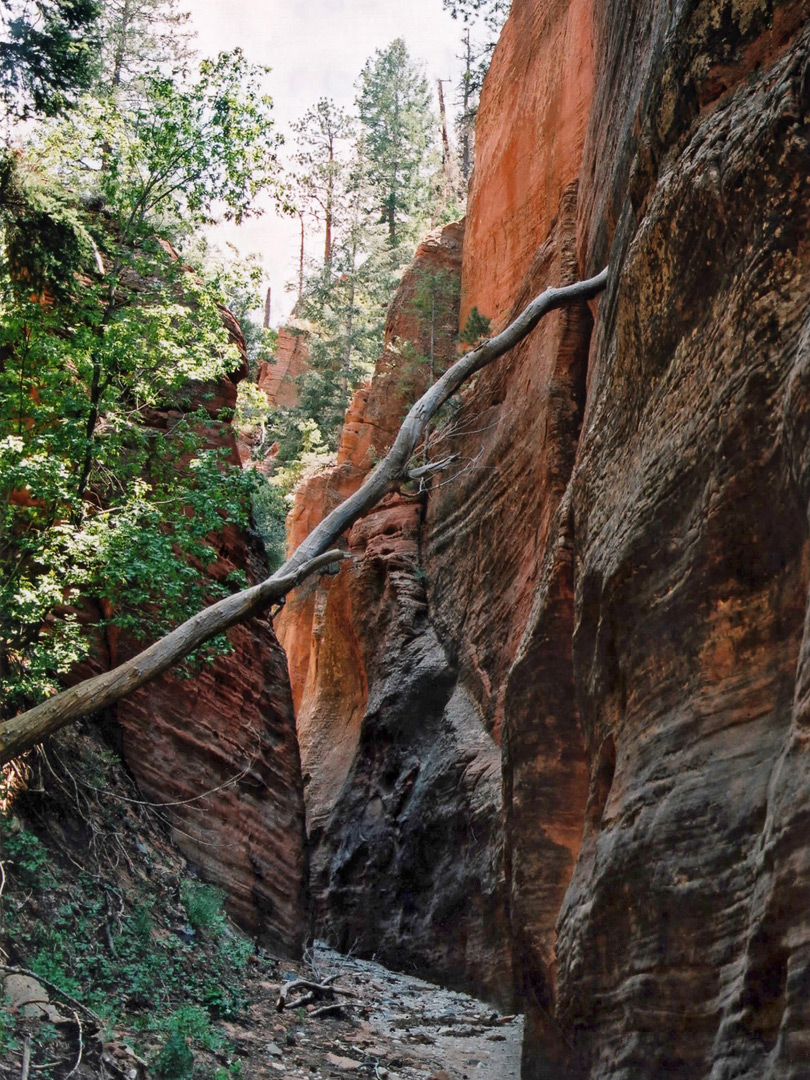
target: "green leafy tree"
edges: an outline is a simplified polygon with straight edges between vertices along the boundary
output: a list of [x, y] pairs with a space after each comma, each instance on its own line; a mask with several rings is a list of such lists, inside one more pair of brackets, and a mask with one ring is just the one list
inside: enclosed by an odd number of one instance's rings
[[0, 695], [5, 716], [45, 694], [88, 650], [87, 624], [93, 611], [131, 635], [156, 634], [211, 596], [228, 590], [234, 583], [209, 581], [201, 572], [215, 558], [209, 537], [227, 521], [246, 524], [252, 478], [227, 463], [209, 440], [205, 387], [242, 363], [222, 323], [220, 289], [189, 271], [160, 233], [180, 234], [211, 219], [218, 206], [236, 220], [250, 212], [254, 194], [275, 182], [268, 101], [256, 95], [254, 75], [239, 55], [203, 64], [198, 79], [185, 85], [157, 75], [145, 84], [150, 97], [122, 112], [111, 101], [89, 102], [80, 116], [42, 140], [28, 158], [13, 159], [5, 170], [0, 277]]
[[280, 139], [273, 131], [271, 99], [259, 89], [267, 69], [249, 64], [240, 49], [201, 61], [195, 77], [173, 77], [154, 72], [143, 80], [141, 96], [123, 105], [112, 99], [90, 99], [68, 122], [52, 127], [31, 153], [88, 202], [97, 202], [113, 219], [124, 243], [134, 243], [146, 223], [148, 232], [159, 226], [165, 235], [179, 236], [219, 216], [238, 221], [256, 212], [253, 201], [258, 192], [270, 189], [281, 199], [276, 156]]
[[97, 71], [98, 39], [96, 32], [101, 6], [96, 0], [1, 0], [0, 5], [0, 98], [7, 112], [20, 119], [34, 115], [53, 116], [63, 112], [75, 103], [76, 95], [90, 86]]
[[361, 153], [368, 184], [379, 210], [380, 220], [387, 225], [389, 245], [396, 247], [406, 235], [413, 236], [426, 217], [430, 188], [430, 179], [435, 169], [435, 157], [432, 153], [436, 128], [428, 85], [423, 73], [410, 56], [404, 41], [400, 37], [367, 61], [360, 75], [357, 105], [361, 129]]

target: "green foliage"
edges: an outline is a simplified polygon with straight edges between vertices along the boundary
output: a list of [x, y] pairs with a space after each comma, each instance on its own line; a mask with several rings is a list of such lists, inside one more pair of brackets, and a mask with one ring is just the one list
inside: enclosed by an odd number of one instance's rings
[[328, 265], [332, 259], [335, 230], [345, 223], [346, 216], [350, 213], [350, 193], [353, 182], [348, 154], [348, 148], [355, 135], [355, 125], [351, 117], [328, 98], [321, 98], [314, 107], [308, 110], [293, 126], [298, 146], [294, 159], [297, 168], [295, 174], [299, 211], [304, 210], [324, 227], [324, 264]]
[[435, 359], [438, 353], [451, 354], [457, 337], [458, 311], [460, 291], [460, 283], [458, 275], [445, 270], [421, 272], [416, 280], [410, 306], [418, 317], [423, 337], [423, 345], [431, 370], [431, 376], [438, 374], [435, 370]]
[[357, 387], [370, 376], [381, 352], [387, 308], [412, 254], [406, 241], [415, 242], [431, 220], [451, 212], [448, 200], [438, 201], [438, 157], [435, 151], [436, 122], [426, 79], [400, 38], [368, 59], [359, 77], [356, 120], [323, 98], [295, 125], [298, 147], [296, 184], [305, 217], [324, 229], [324, 257], [302, 271], [295, 326], [307, 335], [308, 369], [298, 378], [298, 404], [266, 417], [267, 444], [277, 447], [275, 482], [287, 492], [301, 476], [318, 467], [336, 450], [346, 410]]
[[194, 1066], [194, 1057], [187, 1040], [184, 1036], [175, 1030], [171, 1035], [153, 1062], [153, 1068], [157, 1076], [165, 1080], [186, 1080], [191, 1077]]
[[435, 132], [435, 119], [432, 113], [430, 94], [425, 76], [410, 56], [403, 39], [398, 38], [367, 61], [360, 75], [357, 104], [362, 133], [364, 168], [368, 183], [380, 209], [380, 220], [387, 226], [389, 243], [394, 247], [402, 241], [403, 227], [425, 217], [429, 178], [435, 165], [430, 156]]
[[289, 508], [282, 492], [278, 486], [271, 484], [261, 475], [257, 474], [253, 498], [253, 514], [255, 524], [263, 543], [268, 560], [270, 573], [282, 566], [286, 556], [286, 518]]
[[[31, 969], [114, 1022], [126, 1013], [137, 1016], [143, 1030], [176, 1032], [208, 1049], [221, 1045], [221, 1035], [210, 1027], [214, 1018], [234, 1018], [245, 1005], [240, 981], [253, 947], [247, 940], [231, 931], [221, 907], [221, 894], [199, 883], [186, 882], [182, 890], [191, 889], [193, 911], [204, 918], [206, 943], [194, 941], [189, 944], [172, 935], [156, 934], [150, 913], [152, 902], [146, 896], [116, 922], [108, 921], [110, 908], [103, 883], [89, 874], [82, 874], [72, 900], [61, 903], [48, 920], [23, 926], [17, 913], [10, 907], [6, 917], [6, 929], [23, 952]], [[53, 889], [59, 877], [43, 878], [37, 858], [44, 846], [24, 847], [20, 855], [12, 855], [8, 842], [8, 826], [4, 823], [3, 834], [7, 876], [28, 888]], [[108, 924], [110, 949], [98, 949], [98, 927]], [[178, 998], [185, 1003], [176, 1011], [167, 1007]], [[33, 834], [24, 830], [19, 835], [30, 841]]]
[[124, 243], [131, 244], [156, 226], [182, 236], [190, 226], [212, 222], [215, 209], [236, 222], [254, 213], [253, 202], [259, 191], [271, 190], [281, 202], [276, 153], [280, 138], [272, 131], [272, 100], [259, 89], [267, 69], [248, 64], [240, 49], [201, 61], [194, 76], [175, 77], [155, 72], [143, 77], [138, 97], [122, 102], [113, 97], [86, 99], [81, 110], [66, 123], [51, 127], [40, 141], [39, 158], [75, 191], [103, 205]]
[[228, 1066], [227, 1068], [221, 1067], [217, 1069], [214, 1075], [214, 1080], [240, 1080], [243, 1074], [241, 1061], [237, 1060]]
[[[142, 95], [124, 107], [111, 98], [87, 101], [81, 115], [48, 131], [26, 157], [6, 155], [0, 165], [0, 455], [0, 712], [7, 717], [50, 693], [69, 670], [88, 655], [91, 633], [115, 627], [138, 639], [156, 637], [200, 607], [243, 583], [240, 578], [214, 583], [205, 572], [217, 555], [210, 538], [227, 523], [247, 527], [254, 480], [230, 463], [228, 448], [218, 448], [211, 431], [207, 387], [242, 362], [221, 318], [224, 273], [191, 274], [169, 246], [157, 238], [156, 228], [178, 232], [210, 220], [215, 202], [236, 220], [249, 213], [256, 192], [273, 184], [275, 136], [268, 132], [269, 100], [256, 90], [257, 74], [238, 53], [201, 63], [196, 80], [153, 74], [141, 82]], [[101, 201], [104, 214], [87, 209]]]
[[224, 897], [223, 891], [213, 886], [187, 879], [181, 887], [181, 899], [191, 926], [198, 931], [205, 931], [216, 937], [223, 932], [226, 922], [222, 909]]
[[98, 50], [96, 26], [102, 6], [95, 0], [5, 0], [0, 7], [0, 99], [9, 114], [23, 118], [36, 114], [43, 116], [57, 115], [74, 105], [76, 93], [89, 87], [95, 75]]
[[8, 998], [4, 995], [0, 995], [0, 1058], [5, 1058], [10, 1051], [16, 1051], [20, 1045], [20, 1041], [17, 1037], [17, 1027], [16, 1018], [8, 1011]]
[[0, 818], [0, 849], [10, 870], [17, 874], [22, 882], [27, 886], [40, 889], [48, 887], [53, 880], [48, 870], [49, 857], [47, 850], [35, 834], [27, 830], [15, 819]]
[[168, 74], [190, 61], [192, 56], [191, 41], [194, 35], [189, 26], [190, 14], [179, 10], [176, 0], [105, 0], [101, 18], [102, 63], [99, 79], [102, 86], [115, 92], [123, 89], [130, 94], [135, 91], [146, 73], [158, 70]]
[[476, 306], [470, 312], [464, 327], [459, 336], [460, 341], [467, 345], [473, 346], [490, 335], [491, 320], [487, 317], [481, 314]]
[[211, 1026], [211, 1018], [206, 1009], [196, 1005], [182, 1005], [167, 1018], [165, 1027], [172, 1035], [176, 1034], [191, 1041], [192, 1045], [198, 1045], [208, 1050], [216, 1050], [223, 1046], [225, 1041], [221, 1032]]
[[[260, 363], [271, 358], [277, 339], [277, 332], [264, 327], [256, 317], [256, 312], [263, 304], [262, 289], [264, 278], [260, 260], [257, 255], [241, 256], [233, 249], [230, 258], [214, 257], [205, 252], [198, 265], [199, 272], [209, 279], [225, 300], [228, 308], [235, 316], [244, 337], [250, 375], [256, 377]], [[243, 382], [239, 387], [241, 395], [248, 383]]]
[[42, 172], [29, 167], [21, 156], [6, 152], [0, 155], [0, 210], [4, 227], [5, 252], [8, 272], [19, 293], [23, 289], [36, 294], [47, 292], [63, 298], [70, 292], [77, 275], [94, 256], [94, 242], [75, 203], [61, 185]]

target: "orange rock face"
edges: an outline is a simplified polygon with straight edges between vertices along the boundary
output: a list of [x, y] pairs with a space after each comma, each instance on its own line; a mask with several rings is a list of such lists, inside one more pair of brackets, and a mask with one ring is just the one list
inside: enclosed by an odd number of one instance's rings
[[[172, 824], [175, 843], [206, 880], [220, 886], [226, 893], [228, 909], [237, 922], [278, 955], [299, 957], [308, 934], [309, 919], [301, 773], [294, 718], [284, 656], [268, 620], [253, 618], [228, 633], [233, 651], [187, 680], [166, 675], [117, 705], [117, 718], [122, 732], [124, 756], [147, 800], [165, 805], [161, 812]], [[233, 530], [222, 537], [216, 573], [248, 567], [254, 581], [262, 577], [261, 560]]]
[[504, 28], [486, 78], [476, 122], [476, 152], [474, 174], [468, 204], [463, 267], [461, 318], [462, 327], [473, 306], [493, 321], [493, 327], [500, 327], [515, 303], [536, 250], [546, 242], [564, 190], [578, 178], [593, 91], [592, 18], [593, 0], [513, 0], [510, 18]]
[[298, 402], [297, 378], [307, 370], [309, 362], [309, 355], [306, 343], [306, 333], [287, 326], [280, 328], [273, 362], [261, 362], [258, 374], [258, 386], [266, 394], [271, 405], [281, 408], [294, 407]]
[[[810, 580], [810, 77], [807, 3], [640, 0], [516, 0], [484, 89], [477, 135], [478, 156], [463, 258], [463, 312], [475, 307], [499, 322], [541, 288], [593, 274], [610, 262], [610, 287], [597, 304], [556, 314], [467, 392], [441, 439], [458, 458], [416, 505], [395, 497], [353, 528], [348, 543], [359, 559], [311, 602], [327, 653], [310, 633], [296, 645], [308, 686], [327, 686], [355, 671], [344, 735], [313, 831], [319, 920], [340, 942], [425, 962], [496, 994], [512, 984], [527, 1013], [523, 1080], [804, 1080], [810, 1058], [810, 791], [807, 599]], [[361, 418], [375, 385], [354, 418], [343, 469], [354, 469], [373, 441]], [[319, 690], [301, 698], [315, 715]]]
[[[437, 637], [430, 618], [422, 559], [424, 500], [420, 495], [393, 494], [352, 528], [346, 542], [355, 559], [337, 574], [308, 584], [291, 597], [278, 625], [289, 659], [304, 771], [316, 930], [345, 947], [387, 958], [391, 964], [416, 966], [449, 982], [475, 987], [505, 1001], [511, 996], [510, 955], [499, 948], [507, 918], [500, 841], [501, 792], [498, 749], [463, 687], [458, 686], [453, 661]], [[421, 284], [429, 278], [449, 284], [460, 268], [462, 229], [455, 224], [427, 238], [402, 283], [388, 318], [385, 349], [370, 387], [359, 390], [350, 408], [336, 467], [308, 481], [298, 493], [290, 524], [290, 542], [295, 543], [341, 499], [358, 487], [378, 456], [386, 451], [410, 402], [428, 385], [427, 353], [432, 335], [437, 366], [447, 365], [455, 350], [456, 312], [431, 329], [417, 303]]]

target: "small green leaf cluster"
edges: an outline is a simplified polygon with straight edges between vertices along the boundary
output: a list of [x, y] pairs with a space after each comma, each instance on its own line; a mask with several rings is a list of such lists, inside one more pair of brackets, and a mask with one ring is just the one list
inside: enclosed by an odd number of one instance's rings
[[17, 1036], [17, 1027], [16, 1018], [9, 1012], [6, 995], [0, 995], [0, 1057], [7, 1058], [9, 1051], [18, 1050], [21, 1042]]
[[187, 1040], [179, 1031], [173, 1031], [169, 1038], [153, 1062], [153, 1067], [156, 1074], [162, 1080], [186, 1080], [192, 1075], [194, 1066], [194, 1056]]
[[463, 343], [469, 346], [475, 346], [482, 340], [489, 336], [491, 327], [491, 320], [480, 312], [476, 305], [469, 314], [466, 323], [459, 336], [459, 340]]
[[15, 867], [23, 883], [39, 888], [43, 887], [43, 882], [47, 885], [50, 880], [46, 869], [49, 859], [47, 850], [36, 835], [0, 817], [0, 847], [6, 860]]

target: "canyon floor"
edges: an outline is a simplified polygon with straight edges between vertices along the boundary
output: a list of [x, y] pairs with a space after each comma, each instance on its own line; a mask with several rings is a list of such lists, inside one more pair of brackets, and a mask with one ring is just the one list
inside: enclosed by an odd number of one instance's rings
[[[485, 1004], [463, 993], [447, 990], [411, 976], [390, 971], [378, 963], [340, 954], [319, 943], [303, 964], [281, 964], [276, 977], [258, 977], [252, 988], [253, 1003], [243, 1021], [226, 1026], [230, 1040], [238, 1047], [250, 1078], [376, 1077], [380, 1080], [518, 1080], [522, 1031], [522, 1017], [504, 1017]], [[357, 998], [337, 997], [346, 1003], [338, 1017], [314, 1017], [304, 1008], [277, 1013], [276, 1003], [283, 981], [294, 979], [334, 980], [334, 985], [354, 992]]]
[[[238, 1019], [221, 1025], [228, 1050], [211, 1054], [192, 1075], [264, 1080], [307, 1078], [373, 1077], [377, 1080], [519, 1080], [522, 1016], [502, 1016], [478, 1000], [404, 974], [392, 972], [376, 962], [345, 956], [318, 942], [303, 963], [275, 961], [264, 955], [255, 958], [244, 989], [251, 1004]], [[50, 1080], [63, 1080], [67, 1077], [143, 1080], [176, 1076], [166, 1059], [155, 1069], [133, 1050], [125, 1032], [107, 1033], [82, 1025], [74, 1002], [57, 994], [50, 998], [44, 986], [32, 976], [14, 975], [6, 978], [6, 1007], [16, 1014], [18, 1039], [5, 1043], [6, 1061], [0, 1064], [0, 1076], [28, 1076], [31, 1066]], [[278, 1011], [277, 1004], [283, 986], [304, 980], [336, 987], [329, 1001], [342, 1003], [336, 1015], [316, 1015], [323, 1002]], [[302, 991], [291, 994], [292, 1004]]]
[[[170, 839], [169, 808], [156, 808], [142, 801], [134, 782], [90, 725], [67, 731], [11, 776], [4, 792], [8, 808], [0, 817], [0, 1080], [269, 1080], [288, 1078], [374, 1077], [378, 1080], [518, 1080], [523, 1019], [505, 1017], [473, 998], [317, 944], [299, 963], [280, 959], [237, 931], [220, 910], [221, 894], [198, 881]], [[284, 990], [291, 1008], [277, 1011], [281, 991], [295, 980], [333, 984], [347, 993], [295, 1007], [302, 993]], [[344, 1003], [338, 1015], [314, 1015], [323, 1004]]]

